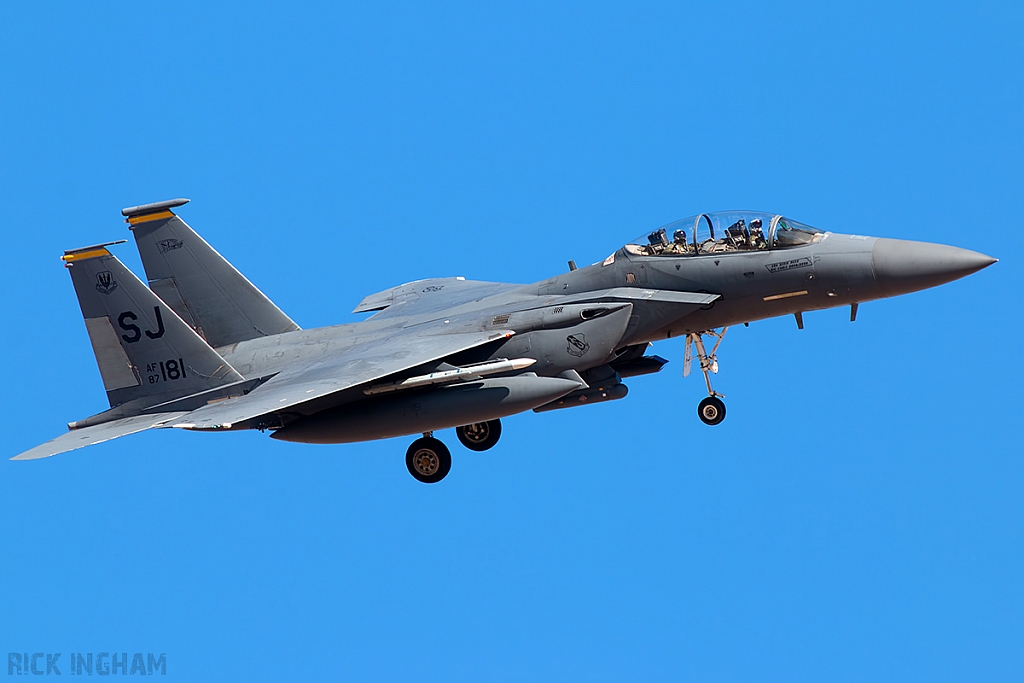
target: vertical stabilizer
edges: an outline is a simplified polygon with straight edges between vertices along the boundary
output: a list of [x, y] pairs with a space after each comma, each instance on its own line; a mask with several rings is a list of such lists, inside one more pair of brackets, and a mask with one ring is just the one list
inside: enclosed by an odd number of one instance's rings
[[298, 330], [298, 326], [268, 298], [174, 213], [170, 209], [186, 203], [186, 198], [127, 208], [123, 210], [134, 236], [152, 290], [184, 320], [215, 348], [250, 339]]
[[114, 256], [106, 248], [110, 243], [65, 252], [63, 257], [72, 279], [111, 407], [131, 402], [142, 408], [235, 383], [243, 379], [238, 372]]

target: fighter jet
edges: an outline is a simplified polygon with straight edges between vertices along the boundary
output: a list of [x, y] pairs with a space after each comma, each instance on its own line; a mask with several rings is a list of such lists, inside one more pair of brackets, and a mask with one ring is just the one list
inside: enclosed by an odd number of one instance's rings
[[847, 305], [854, 321], [860, 303], [933, 287], [973, 273], [997, 261], [981, 253], [936, 244], [827, 232], [776, 214], [747, 211], [704, 213], [665, 225], [625, 244], [600, 262], [527, 285], [472, 281], [460, 277], [419, 280], [366, 296], [353, 311], [373, 314], [361, 322], [303, 330], [172, 211], [190, 200], [176, 199], [123, 209], [143, 262], [149, 286], [125, 267], [107, 248], [124, 240], [68, 250], [64, 255], [111, 408], [68, 425], [69, 432], [13, 458], [30, 461], [152, 428], [215, 432], [257, 429], [279, 440], [316, 444], [338, 444], [419, 434], [406, 451], [407, 470], [421, 483], [441, 481], [451, 469], [451, 452], [433, 433], [453, 427], [460, 442], [474, 452], [490, 449], [500, 440], [501, 418], [526, 411], [547, 411], [622, 399], [628, 392], [623, 380], [660, 371], [667, 361], [647, 351], [655, 341], [685, 336], [684, 375], [689, 373], [695, 355], [709, 394], [698, 404], [698, 418], [709, 426], [721, 423], [727, 411], [710, 378], [718, 371], [717, 351], [729, 326], [777, 316], [793, 316], [802, 329], [804, 312]]

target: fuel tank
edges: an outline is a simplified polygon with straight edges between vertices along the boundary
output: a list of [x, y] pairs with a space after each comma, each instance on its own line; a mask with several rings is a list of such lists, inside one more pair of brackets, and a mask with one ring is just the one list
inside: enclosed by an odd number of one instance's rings
[[594, 387], [575, 391], [540, 407], [534, 408], [534, 412], [546, 412], [552, 410], [561, 409], [622, 399], [628, 394], [628, 388], [623, 384], [619, 383], [608, 387]]
[[581, 388], [580, 382], [558, 377], [539, 377], [530, 373], [513, 377], [491, 378], [421, 390], [409, 390], [335, 407], [296, 421], [274, 432], [272, 438], [293, 442], [327, 444], [348, 443], [421, 433], [492, 420], [536, 408]]

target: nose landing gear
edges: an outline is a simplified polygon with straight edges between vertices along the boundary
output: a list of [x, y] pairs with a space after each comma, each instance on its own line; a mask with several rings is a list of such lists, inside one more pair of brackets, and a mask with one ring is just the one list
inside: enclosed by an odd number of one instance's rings
[[[723, 327], [720, 332], [713, 330], [688, 334], [684, 358], [683, 377], [688, 376], [691, 368], [693, 351], [696, 350], [701, 370], [704, 376], [708, 392], [708, 396], [699, 403], [698, 410], [698, 415], [705, 424], [716, 425], [724, 420], [726, 413], [725, 405], [722, 399], [724, 395], [714, 391], [710, 379], [710, 373], [718, 373], [718, 365], [716, 353], [729, 327]], [[703, 341], [703, 335], [715, 337], [716, 341], [710, 353], [707, 353]]]
[[712, 425], [716, 425], [722, 422], [725, 418], [726, 410], [724, 403], [717, 395], [707, 397], [700, 402], [698, 406], [698, 414], [700, 418], [705, 424]]

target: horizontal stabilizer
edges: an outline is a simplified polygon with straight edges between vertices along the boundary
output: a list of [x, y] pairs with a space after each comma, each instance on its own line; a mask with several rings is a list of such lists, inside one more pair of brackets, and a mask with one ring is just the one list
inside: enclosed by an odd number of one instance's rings
[[133, 416], [71, 431], [54, 439], [11, 458], [11, 460], [33, 460], [47, 457], [156, 427], [166, 426], [186, 413], [181, 412]]

